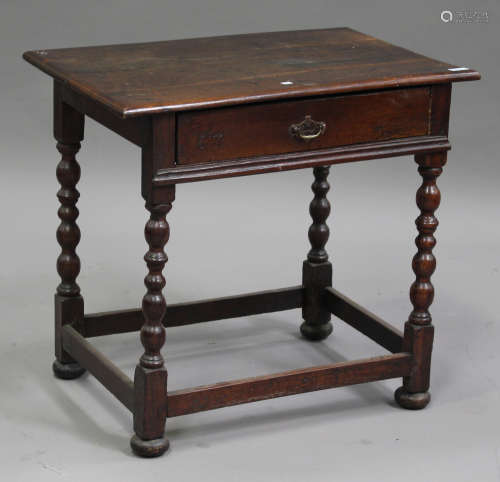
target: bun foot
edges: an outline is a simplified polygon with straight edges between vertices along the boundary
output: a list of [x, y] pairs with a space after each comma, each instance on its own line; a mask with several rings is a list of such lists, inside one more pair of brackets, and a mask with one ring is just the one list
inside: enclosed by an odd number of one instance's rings
[[136, 435], [131, 438], [130, 445], [135, 454], [141, 457], [149, 458], [158, 457], [164, 454], [168, 450], [169, 446], [169, 441], [164, 435], [162, 438], [150, 440], [145, 441], [141, 439]]
[[52, 367], [54, 375], [58, 378], [68, 380], [77, 378], [84, 374], [86, 370], [79, 365], [78, 363], [74, 362], [66, 364], [61, 363], [57, 359], [53, 363]]
[[426, 407], [430, 401], [431, 397], [429, 392], [412, 393], [408, 393], [404, 387], [399, 387], [395, 393], [395, 399], [398, 404], [405, 409], [416, 410], [422, 409]]
[[333, 331], [333, 325], [329, 322], [319, 325], [313, 325], [303, 322], [300, 327], [300, 329], [302, 336], [311, 341], [320, 341], [327, 338]]

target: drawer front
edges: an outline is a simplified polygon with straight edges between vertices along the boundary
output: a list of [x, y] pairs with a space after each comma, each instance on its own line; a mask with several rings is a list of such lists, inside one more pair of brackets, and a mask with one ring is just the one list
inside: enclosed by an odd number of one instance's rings
[[355, 144], [423, 135], [428, 134], [430, 98], [430, 88], [420, 87], [361, 94], [267, 103], [179, 113], [177, 123], [177, 164], [197, 164], [206, 162], [317, 150]]

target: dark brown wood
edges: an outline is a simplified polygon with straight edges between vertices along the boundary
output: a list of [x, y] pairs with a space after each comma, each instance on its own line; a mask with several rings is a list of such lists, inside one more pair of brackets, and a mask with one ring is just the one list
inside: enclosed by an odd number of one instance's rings
[[432, 251], [436, 243], [434, 233], [438, 225], [438, 221], [434, 214], [440, 203], [440, 192], [435, 181], [442, 172], [442, 168], [446, 161], [446, 154], [417, 155], [415, 159], [419, 166], [418, 170], [423, 179], [422, 184], [417, 192], [416, 201], [421, 213], [416, 220], [416, 225], [419, 233], [415, 241], [418, 250], [413, 259], [412, 265], [416, 278], [410, 289], [410, 298], [413, 305], [413, 309], [405, 326], [403, 350], [413, 353], [415, 357], [411, 375], [404, 378], [402, 387], [396, 391], [396, 399], [402, 407], [412, 409], [422, 409], [430, 402], [429, 385], [430, 369], [433, 335], [432, 318], [429, 311], [434, 295], [434, 288], [431, 282], [431, 278], [436, 266], [436, 261]]
[[77, 111], [90, 117], [96, 121], [124, 138], [137, 145], [142, 146], [148, 144], [151, 126], [151, 122], [149, 118], [143, 118], [123, 119], [115, 115], [97, 101], [91, 98], [83, 96], [72, 90], [69, 86], [62, 84], [57, 79], [54, 83], [59, 84], [57, 88], [60, 90], [62, 100], [67, 104], [71, 106]]
[[76, 329], [81, 330], [84, 316], [84, 303], [81, 295], [73, 296], [62, 296], [56, 293], [54, 299], [55, 325], [54, 335], [55, 347], [55, 360], [53, 363], [52, 368], [55, 376], [62, 379], [74, 379], [79, 377], [86, 371], [83, 367], [79, 365], [63, 347], [62, 331], [65, 326], [74, 326]]
[[53, 89], [53, 133], [54, 137], [58, 142], [70, 144], [78, 144], [84, 139], [84, 126], [85, 120], [83, 114], [72, 107], [64, 101], [63, 88], [61, 82], [54, 82]]
[[428, 58], [347, 28], [262, 33], [148, 43], [31, 51], [24, 54], [26, 60], [55, 78], [67, 82], [72, 89], [99, 102], [119, 116], [140, 116], [168, 111], [204, 108], [281, 99], [323, 95], [480, 79], [479, 73], [471, 69], [451, 71], [454, 66]]
[[[296, 286], [275, 290], [270, 290], [233, 296], [167, 305], [167, 310], [162, 322], [165, 327], [173, 327], [225, 319], [282, 311], [299, 308], [302, 306], [303, 292], [303, 286]], [[136, 331], [142, 327], [144, 317], [141, 309], [131, 309], [112, 312], [89, 314], [84, 316], [84, 333], [87, 338], [106, 335]]]
[[412, 357], [408, 352], [349, 362], [344, 362], [290, 371], [257, 377], [218, 383], [210, 385], [173, 391], [168, 393], [168, 418], [245, 403], [331, 388], [345, 386], [398, 377], [402, 374], [408, 374], [411, 368]]
[[[232, 107], [180, 113], [178, 117], [177, 163], [182, 164], [195, 164], [240, 158], [324, 149], [345, 145], [427, 135], [429, 127], [430, 90], [427, 86], [362, 94], [338, 96]], [[294, 124], [303, 120], [307, 116], [312, 116], [316, 121], [325, 123], [324, 132], [313, 139], [306, 141], [290, 134], [290, 129]]]
[[164, 368], [149, 369], [139, 365], [136, 368], [134, 378], [134, 427], [135, 435], [131, 438], [130, 445], [135, 454], [144, 457], [154, 457], [161, 456], [169, 447], [169, 442], [164, 433], [167, 411], [167, 370]]
[[427, 153], [450, 150], [451, 146], [447, 138], [443, 136], [422, 136], [411, 138], [362, 144], [329, 149], [323, 149], [306, 153], [302, 152], [216, 162], [197, 165], [181, 165], [171, 168], [159, 170], [152, 180], [154, 187], [161, 187], [180, 183], [191, 182], [283, 171], [327, 165], [399, 156], [410, 154]]
[[429, 127], [429, 134], [439, 136], [447, 136], [448, 134], [449, 119], [451, 96], [451, 84], [442, 84], [438, 85], [431, 86], [431, 103]]
[[325, 245], [329, 238], [329, 228], [326, 221], [330, 213], [331, 207], [327, 198], [327, 194], [330, 188], [327, 178], [329, 173], [329, 166], [318, 166], [313, 169], [315, 179], [312, 186], [314, 197], [310, 204], [309, 211], [313, 222], [309, 228], [308, 235], [311, 247], [306, 260], [313, 264], [321, 264], [327, 262], [329, 257], [325, 249]]
[[97, 379], [127, 408], [132, 412], [134, 411], [134, 387], [132, 381], [118, 368], [97, 350], [79, 333], [71, 326], [66, 325], [62, 330], [62, 340], [64, 348], [79, 364], [90, 372]]
[[80, 292], [80, 288], [76, 282], [80, 269], [80, 260], [75, 250], [80, 240], [80, 231], [76, 222], [79, 212], [76, 206], [79, 196], [76, 186], [80, 178], [80, 167], [75, 157], [80, 147], [80, 143], [65, 143], [60, 140], [57, 144], [57, 149], [62, 154], [62, 158], [57, 167], [57, 178], [61, 186], [57, 194], [61, 205], [57, 211], [61, 222], [57, 230], [57, 239], [61, 247], [61, 252], [57, 260], [57, 271], [62, 280], [57, 288], [57, 293], [63, 296], [77, 296]]
[[76, 187], [80, 177], [80, 167], [75, 157], [80, 148], [80, 142], [83, 138], [83, 116], [61, 101], [56, 88], [54, 94], [54, 135], [57, 141], [57, 148], [61, 155], [61, 159], [56, 169], [57, 178], [61, 186], [57, 194], [60, 204], [58, 215], [61, 221], [57, 231], [57, 239], [61, 247], [61, 252], [57, 261], [57, 270], [62, 281], [57, 288], [57, 293], [62, 296], [77, 296], [81, 292], [76, 280], [80, 270], [80, 260], [75, 250], [80, 240], [80, 231], [76, 222], [79, 212], [76, 205], [80, 195]]
[[166, 302], [162, 292], [165, 285], [165, 279], [162, 272], [168, 258], [164, 251], [164, 247], [169, 237], [169, 227], [166, 216], [172, 207], [172, 203], [159, 205], [145, 205], [150, 213], [150, 218], [146, 224], [145, 231], [145, 236], [149, 246], [149, 250], [144, 257], [149, 271], [145, 279], [145, 283], [147, 290], [142, 303], [142, 309], [144, 317], [144, 323], [141, 329], [141, 341], [144, 347], [145, 351], [140, 360], [140, 365], [145, 368], [154, 369], [163, 367], [164, 361], [160, 351], [165, 341], [165, 330], [162, 324], [162, 320], [166, 312]]
[[57, 194], [61, 205], [57, 211], [61, 222], [57, 230], [57, 239], [61, 247], [61, 252], [57, 260], [57, 271], [62, 280], [57, 288], [57, 293], [62, 296], [76, 296], [80, 294], [80, 288], [75, 281], [80, 271], [80, 260], [76, 252], [76, 248], [80, 240], [80, 231], [76, 222], [79, 212], [76, 206], [79, 196], [76, 186], [80, 178], [80, 167], [75, 157], [80, 147], [79, 143], [70, 144], [59, 141], [56, 147], [63, 156], [57, 167], [57, 178], [61, 186]]
[[66, 364], [74, 362], [70, 355], [64, 351], [62, 344], [62, 328], [66, 325], [80, 324], [84, 317], [84, 308], [83, 299], [81, 296], [71, 297], [62, 296], [56, 293], [54, 298], [55, 328], [55, 355], [57, 360], [61, 363]]
[[325, 287], [322, 301], [329, 311], [335, 316], [345, 322], [377, 343], [393, 353], [408, 351], [402, 349], [403, 337], [403, 333], [368, 310], [364, 308], [343, 294], [331, 287]]
[[84, 135], [84, 116], [63, 101], [61, 88], [59, 84], [54, 84], [54, 99], [53, 130], [57, 143], [57, 148], [61, 155], [61, 159], [57, 166], [56, 173], [60, 186], [57, 196], [60, 203], [58, 214], [60, 221], [56, 234], [61, 250], [57, 260], [57, 270], [61, 280], [57, 288], [55, 298], [55, 355], [56, 359], [53, 364], [53, 372], [58, 378], [69, 379], [77, 378], [86, 371], [64, 350], [62, 343], [62, 328], [66, 325], [72, 324], [76, 326], [81, 326], [83, 319], [84, 309], [83, 300], [76, 280], [80, 270], [80, 260], [75, 251], [80, 239], [80, 231], [76, 221], [80, 212], [76, 206], [79, 196], [76, 186], [80, 178], [80, 167], [75, 157], [80, 148], [80, 143]]
[[333, 328], [330, 322], [331, 314], [324, 306], [321, 300], [324, 288], [332, 285], [332, 266], [328, 259], [328, 255], [324, 247], [329, 237], [329, 230], [326, 220], [330, 213], [330, 204], [326, 196], [330, 187], [327, 179], [329, 172], [329, 167], [319, 166], [313, 169], [315, 179], [312, 185], [314, 197], [310, 204], [309, 211], [313, 221], [309, 229], [308, 234], [311, 247], [306, 259], [303, 263], [302, 280], [304, 288], [304, 297], [302, 309], [303, 322], [299, 328], [304, 337], [312, 341], [323, 340], [331, 334]]
[[[162, 322], [166, 312], [166, 302], [162, 292], [165, 285], [163, 270], [168, 258], [164, 250], [169, 238], [169, 225], [165, 217], [170, 212], [174, 198], [174, 192], [172, 188], [170, 202], [163, 204], [145, 204], [151, 216], [145, 226], [145, 236], [149, 249], [144, 257], [149, 271], [144, 280], [147, 290], [142, 303], [142, 308], [144, 319], [140, 337], [145, 350], [136, 368], [134, 378], [135, 395], [134, 410], [134, 427], [135, 435], [131, 441], [131, 447], [139, 456], [158, 456], [162, 454], [168, 449], [169, 443], [164, 434], [164, 428], [166, 419], [167, 373], [161, 351], [165, 341], [165, 329]], [[150, 443], [151, 439], [156, 442]]]
[[403, 351], [410, 352], [414, 355], [414, 363], [410, 375], [404, 378], [404, 390], [409, 394], [425, 394], [429, 388], [430, 376], [431, 357], [434, 334], [434, 326], [431, 324], [423, 326], [405, 322], [405, 340], [403, 344]]
[[410, 297], [414, 308], [409, 318], [410, 323], [417, 325], [427, 325], [431, 323], [432, 319], [428, 309], [433, 300], [434, 294], [434, 289], [430, 280], [436, 266], [436, 261], [432, 251], [436, 243], [434, 233], [438, 225], [438, 221], [434, 214], [439, 206], [441, 196], [435, 180], [442, 172], [442, 167], [446, 161], [446, 154], [426, 155], [416, 156], [416, 161], [419, 165], [418, 171], [424, 180], [417, 192], [416, 201], [421, 212], [415, 222], [419, 233], [415, 241], [418, 251], [414, 257], [412, 265], [416, 278], [410, 290]]
[[176, 146], [175, 141], [176, 133], [176, 120], [175, 115], [171, 113], [166, 114], [155, 116], [151, 119], [151, 132], [149, 138], [149, 142], [142, 148], [142, 161], [141, 190], [143, 197], [147, 203], [154, 204], [169, 203], [174, 195], [173, 188], [169, 186], [154, 185], [153, 180], [157, 172], [173, 167], [175, 164], [175, 154]]

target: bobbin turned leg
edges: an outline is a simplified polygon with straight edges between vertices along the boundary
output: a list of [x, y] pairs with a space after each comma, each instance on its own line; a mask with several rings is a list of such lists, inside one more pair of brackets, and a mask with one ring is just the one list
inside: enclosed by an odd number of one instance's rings
[[332, 266], [328, 259], [328, 255], [325, 248], [329, 235], [329, 230], [326, 221], [330, 213], [330, 204], [326, 197], [330, 187], [327, 178], [330, 167], [320, 166], [313, 169], [315, 179], [312, 185], [312, 189], [314, 193], [314, 198], [310, 204], [310, 212], [313, 222], [309, 229], [308, 236], [311, 244], [311, 248], [303, 265], [303, 284], [305, 292], [302, 314], [304, 321], [300, 328], [302, 335], [312, 341], [322, 340], [329, 336], [332, 331], [331, 316], [330, 312], [322, 307], [321, 298], [324, 287], [332, 285]]
[[433, 235], [438, 225], [438, 221], [434, 214], [440, 203], [440, 192], [436, 184], [436, 179], [442, 172], [442, 167], [446, 161], [446, 152], [426, 155], [418, 155], [414, 158], [419, 165], [418, 170], [424, 181], [417, 192], [416, 201], [421, 213], [416, 220], [416, 225], [419, 233], [415, 241], [418, 251], [413, 259], [412, 266], [417, 278], [410, 288], [410, 298], [414, 308], [405, 325], [403, 351], [410, 352], [414, 355], [414, 364], [411, 375], [403, 379], [403, 386], [397, 389], [395, 393], [395, 399], [400, 406], [409, 409], [423, 409], [430, 401], [429, 385], [432, 345], [434, 334], [434, 329], [431, 316], [428, 309], [434, 298], [434, 289], [430, 279], [436, 267], [436, 261], [432, 251], [436, 243]]
[[79, 196], [76, 186], [80, 178], [80, 167], [75, 157], [80, 148], [80, 142], [83, 138], [84, 124], [84, 116], [60, 100], [58, 83], [54, 89], [54, 135], [57, 141], [57, 148], [62, 157], [57, 167], [57, 178], [61, 186], [57, 194], [60, 204], [58, 215], [61, 221], [57, 231], [57, 238], [62, 250], [57, 260], [57, 270], [61, 280], [55, 296], [55, 353], [56, 359], [53, 364], [53, 372], [58, 378], [67, 379], [73, 379], [82, 375], [86, 371], [62, 348], [61, 328], [67, 324], [73, 324], [76, 328], [83, 320], [84, 313], [83, 300], [76, 279], [80, 270], [80, 260], [75, 251], [80, 239], [80, 231], [76, 222], [79, 212], [76, 206]]
[[150, 218], [145, 227], [145, 236], [149, 246], [145, 258], [149, 271], [145, 279], [147, 291], [143, 299], [142, 306], [144, 321], [141, 331], [141, 341], [145, 350], [135, 371], [134, 383], [135, 389], [134, 420], [134, 428], [135, 434], [131, 440], [131, 447], [136, 454], [143, 457], [154, 457], [162, 455], [169, 448], [169, 442], [164, 433], [167, 410], [167, 371], [160, 351], [165, 341], [165, 331], [162, 320], [166, 312], [166, 302], [162, 292], [165, 285], [165, 279], [162, 273], [167, 257], [164, 251], [164, 247], [169, 237], [169, 226], [166, 220], [166, 215], [170, 210], [173, 204], [169, 203], [153, 205], [146, 203], [146, 207], [150, 212]]

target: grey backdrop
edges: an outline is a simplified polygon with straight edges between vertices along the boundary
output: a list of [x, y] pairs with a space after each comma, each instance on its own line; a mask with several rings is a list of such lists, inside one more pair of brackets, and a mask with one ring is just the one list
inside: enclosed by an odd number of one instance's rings
[[[2, 480], [19, 481], [145, 480], [212, 480], [467, 481], [500, 481], [499, 358], [500, 328], [498, 313], [500, 236], [498, 199], [499, 39], [499, 1], [386, 1], [270, 0], [264, 1], [0, 0], [0, 215], [1, 223], [0, 316], [0, 471]], [[132, 431], [130, 414], [90, 376], [71, 383], [52, 378], [52, 298], [57, 282], [55, 261], [58, 251], [54, 233], [57, 226], [55, 165], [59, 160], [51, 134], [51, 80], [21, 60], [23, 50], [181, 38], [195, 36], [346, 25], [432, 57], [480, 70], [484, 80], [454, 86], [450, 137], [454, 148], [439, 183], [443, 194], [437, 244], [436, 299], [432, 309], [437, 329], [432, 379], [433, 401], [426, 411], [412, 413], [394, 407], [391, 396], [399, 380], [292, 397], [174, 419], [166, 425], [173, 446], [168, 456], [148, 462], [131, 456], [127, 444]], [[297, 284], [307, 248], [308, 208], [312, 173], [307, 170], [180, 186], [171, 216], [171, 240], [168, 245], [167, 298], [172, 302]], [[413, 199], [420, 180], [411, 157], [332, 167], [330, 250], [336, 287], [400, 327], [409, 313], [408, 289], [413, 277], [410, 267], [417, 210]], [[89, 120], [79, 160], [82, 166], [80, 211], [82, 272], [79, 279], [89, 312], [138, 306], [144, 291], [143, 230], [146, 215], [139, 192], [139, 150]], [[306, 344], [297, 335], [300, 312], [288, 312], [169, 330], [165, 352], [171, 389], [381, 353], [377, 346], [339, 322], [331, 339], [321, 344]], [[96, 340], [96, 344], [130, 375], [142, 350], [136, 334]], [[441, 10], [461, 11], [466, 8], [488, 13], [488, 23], [446, 24], [439, 19]]]

